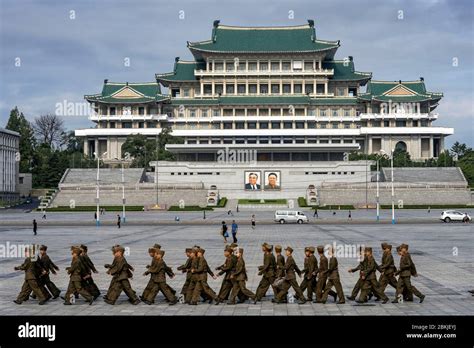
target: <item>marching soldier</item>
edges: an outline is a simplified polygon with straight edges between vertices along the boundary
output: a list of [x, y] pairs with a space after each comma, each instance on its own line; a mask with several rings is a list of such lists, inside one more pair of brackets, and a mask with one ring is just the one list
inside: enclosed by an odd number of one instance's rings
[[273, 247], [265, 242], [262, 246], [262, 250], [264, 254], [263, 266], [259, 266], [259, 275], [263, 275], [256, 291], [256, 301], [261, 301], [262, 297], [263, 298], [271, 285], [275, 295], [277, 293], [277, 289], [273, 285], [275, 278], [276, 260], [272, 252]]
[[65, 295], [63, 299], [65, 300], [64, 305], [70, 305], [72, 304], [70, 300], [74, 293], [77, 293], [83, 296], [90, 305], [92, 304], [94, 300], [91, 294], [86, 290], [82, 286], [82, 275], [84, 271], [79, 256], [82, 251], [78, 248], [72, 248], [71, 252], [72, 256], [71, 266], [66, 268], [66, 270], [70, 276], [69, 284]]
[[98, 272], [93, 263], [88, 255], [88, 247], [83, 244], [80, 247], [81, 253], [79, 257], [83, 267], [84, 273], [82, 276], [84, 284], [85, 289], [96, 299], [100, 296], [100, 291], [94, 281], [92, 277], [92, 273], [98, 273]]
[[169, 271], [164, 263], [163, 258], [165, 251], [161, 250], [151, 249], [155, 251], [154, 252], [154, 256], [155, 262], [152, 262], [152, 264], [147, 270], [144, 274], [144, 276], [151, 274], [151, 279], [153, 283], [150, 290], [147, 295], [143, 300], [145, 304], [151, 305], [154, 301], [159, 291], [161, 291], [165, 297], [169, 301], [169, 305], [175, 305], [178, 301], [175, 295], [171, 292], [169, 287], [166, 283], [166, 273], [172, 278], [174, 277], [174, 273]]
[[185, 263], [177, 268], [177, 269], [183, 273], [186, 273], [186, 279], [181, 290], [180, 294], [184, 296], [186, 295], [187, 289], [190, 283], [191, 275], [190, 268], [191, 270], [191, 264], [192, 260], [191, 255], [192, 248], [187, 248], [186, 247], [185, 252], [187, 259]]
[[276, 278], [283, 278], [285, 275], [284, 269], [285, 261], [284, 257], [281, 254], [282, 250], [282, 246], [281, 245], [277, 245], [275, 246], [276, 260]]
[[[328, 267], [329, 267], [327, 258], [324, 254], [324, 246], [318, 246], [317, 249], [320, 258], [319, 267], [317, 271], [317, 276], [318, 276], [317, 280], [316, 289], [316, 299], [313, 303], [322, 303], [323, 293], [326, 286], [328, 274]], [[334, 297], [334, 302], [336, 302], [337, 296], [333, 290], [329, 290], [329, 294]]]
[[332, 287], [334, 286], [336, 290], [337, 296], [339, 299], [338, 304], [342, 304], [345, 303], [345, 299], [342, 287], [339, 276], [338, 267], [338, 260], [334, 255], [334, 251], [332, 247], [329, 247], [328, 251], [329, 257], [327, 275], [327, 281], [321, 301], [323, 304], [326, 303], [327, 299]]
[[197, 249], [197, 267], [192, 269], [191, 268], [191, 272], [197, 274], [197, 277], [191, 300], [191, 305], [196, 305], [201, 293], [207, 294], [207, 298], [210, 298], [209, 303], [212, 303], [213, 300], [217, 300], [217, 296], [207, 283], [207, 275], [209, 272], [214, 279], [217, 278], [212, 271], [208, 265], [207, 261], [204, 257], [205, 250], [202, 248]]
[[[405, 287], [403, 287], [403, 297], [404, 301], [411, 302], [413, 302], [413, 294], [410, 290]], [[401, 246], [397, 246], [396, 249], [398, 256], [402, 257]], [[395, 274], [397, 274], [396, 271]], [[398, 285], [398, 280], [397, 283]]]
[[[173, 273], [174, 274], [172, 270], [171, 268], [167, 266], [166, 261], [165, 263], [163, 259], [165, 269], [167, 273], [168, 274], [169, 274]], [[153, 247], [156, 251], [161, 250], [161, 245], [157, 243], [155, 243]], [[174, 296], [176, 293], [176, 291], [167, 284], [166, 283], [165, 287], [166, 285], [173, 294]], [[167, 298], [166, 301], [168, 301]]]
[[[139, 298], [143, 301], [147, 298], [148, 298], [150, 292], [154, 286], [154, 282], [153, 277], [150, 277], [149, 281], [142, 294]], [[148, 251], [149, 255], [151, 258], [151, 264], [146, 266], [147, 269], [153, 268], [155, 263], [156, 263], [155, 252], [156, 254], [157, 249], [153, 248], [149, 248]]]
[[114, 305], [117, 299], [120, 295], [123, 290], [129, 298], [129, 300], [133, 305], [137, 305], [140, 301], [131, 286], [129, 279], [133, 277], [133, 267], [129, 265], [127, 261], [123, 255], [125, 250], [122, 246], [118, 245], [113, 248], [114, 254], [114, 259], [112, 265], [108, 264], [103, 267], [108, 268], [107, 274], [113, 275], [113, 280], [111, 283], [112, 288], [110, 288], [107, 297], [104, 301], [109, 304]]
[[247, 275], [246, 271], [245, 262], [243, 258], [243, 254], [244, 250], [241, 248], [238, 249], [236, 266], [234, 272], [232, 272], [231, 277], [234, 281], [232, 290], [228, 304], [235, 305], [235, 300], [239, 292], [242, 292], [246, 296], [251, 299], [256, 303], [256, 295], [252, 292], [246, 288]]
[[295, 272], [301, 277], [301, 272], [294, 260], [292, 256], [293, 249], [289, 246], [285, 249], [287, 257], [284, 268], [285, 274], [284, 280], [278, 293], [277, 292], [276, 298], [272, 300], [272, 302], [279, 303], [283, 303], [288, 290], [291, 286], [294, 290], [299, 304], [304, 304], [306, 301], [303, 293], [301, 289], [296, 281], [296, 277]]
[[37, 265], [35, 261], [32, 261], [28, 253], [30, 251], [26, 250], [27, 256], [22, 265], [14, 267], [14, 270], [21, 270], [25, 272], [25, 279], [19, 294], [18, 293], [17, 299], [12, 302], [20, 304], [28, 299], [31, 292], [37, 297], [39, 301], [39, 305], [43, 305], [46, 303], [47, 299], [42, 291], [38, 282], [37, 275]]
[[[41, 250], [37, 258], [37, 267], [39, 271], [38, 282], [41, 287], [46, 287], [52, 295], [54, 300], [60, 296], [60, 291], [55, 284], [51, 281], [49, 273], [57, 274], [56, 273], [59, 269], [52, 261], [47, 254], [47, 246], [41, 245], [39, 250]], [[37, 295], [33, 294], [33, 299]], [[47, 295], [50, 294], [46, 291]]]
[[233, 287], [233, 284], [231, 280], [231, 273], [234, 268], [233, 260], [232, 259], [233, 249], [229, 246], [224, 249], [225, 263], [215, 269], [219, 271], [217, 276], [225, 275], [222, 281], [222, 284], [217, 298], [215, 302], [216, 305], [227, 300]]
[[399, 277], [397, 284], [396, 297], [391, 303], [397, 303], [398, 295], [399, 297], [402, 293], [404, 287], [411, 292], [416, 295], [420, 300], [421, 304], [424, 300], [425, 296], [415, 287], [411, 283], [411, 276], [417, 276], [417, 272], [414, 264], [408, 251], [408, 244], [400, 244], [401, 255], [400, 264], [399, 270], [395, 273], [399, 275]]
[[191, 304], [192, 296], [195, 288], [198, 281], [198, 275], [192, 271], [198, 267], [197, 247], [193, 247], [190, 253], [191, 260], [191, 264], [190, 268], [188, 272], [190, 273], [190, 281], [187, 288], [185, 298], [185, 303]]
[[396, 268], [394, 264], [394, 260], [391, 251], [393, 246], [385, 242], [381, 244], [383, 252], [381, 263], [378, 270], [381, 274], [379, 278], [379, 286], [381, 291], [385, 291], [388, 284], [389, 284], [396, 289], [397, 285], [397, 280], [394, 275], [396, 271]]
[[[348, 300], [355, 301], [358, 294], [362, 287], [364, 283], [364, 281], [362, 278], [362, 270], [365, 266], [366, 261], [366, 257], [363, 254], [363, 247], [359, 247], [359, 259], [360, 261], [357, 267], [348, 270], [349, 273], [353, 273], [359, 271], [359, 278], [356, 283], [354, 287], [350, 296], [346, 296]], [[371, 294], [369, 294], [369, 299], [371, 298]]]
[[301, 272], [304, 274], [304, 278], [300, 285], [301, 291], [304, 293], [305, 290], [307, 290], [307, 301], [312, 301], [313, 292], [315, 291], [315, 286], [316, 282], [315, 277], [315, 273], [318, 268], [317, 260], [314, 255], [315, 249], [314, 247], [306, 247], [305, 250], [304, 268]]
[[373, 256], [372, 249], [371, 247], [365, 247], [365, 261], [363, 264], [361, 271], [363, 282], [361, 293], [359, 298], [358, 303], [363, 303], [367, 302], [367, 296], [369, 291], [372, 291], [378, 299], [382, 299], [384, 304], [390, 300], [380, 288], [376, 278], [376, 271], [378, 267]]

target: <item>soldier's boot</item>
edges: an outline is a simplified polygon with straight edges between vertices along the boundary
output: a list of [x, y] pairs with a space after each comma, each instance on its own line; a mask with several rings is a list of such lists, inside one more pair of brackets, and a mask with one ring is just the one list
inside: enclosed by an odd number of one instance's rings
[[13, 302], [19, 305], [22, 304], [22, 301], [16, 300], [13, 301]]

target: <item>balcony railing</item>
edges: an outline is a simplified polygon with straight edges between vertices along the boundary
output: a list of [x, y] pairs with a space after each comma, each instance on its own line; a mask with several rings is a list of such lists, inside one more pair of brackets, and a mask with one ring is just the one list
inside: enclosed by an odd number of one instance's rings
[[324, 75], [334, 75], [334, 69], [329, 69], [305, 70], [264, 70], [266, 71], [258, 70], [231, 70], [233, 71], [219, 70], [210, 71], [199, 69], [195, 69], [194, 72], [195, 76], [205, 77], [206, 76], [224, 76], [228, 75], [233, 76], [267, 76], [271, 75], [286, 76], [301, 75], [305, 76]]
[[412, 113], [401, 112], [397, 113], [391, 113], [387, 114], [383, 113], [360, 113], [360, 120], [368, 120], [379, 119], [377, 120], [388, 119], [429, 119], [433, 120], [438, 118], [439, 113]]
[[111, 115], [97, 114], [93, 114], [88, 117], [89, 120], [94, 121], [117, 121], [115, 120], [121, 121], [125, 120], [136, 121], [144, 121], [153, 120], [158, 121], [163, 120], [167, 120], [168, 115], [164, 114], [148, 114], [144, 115], [132, 114], [123, 114]]

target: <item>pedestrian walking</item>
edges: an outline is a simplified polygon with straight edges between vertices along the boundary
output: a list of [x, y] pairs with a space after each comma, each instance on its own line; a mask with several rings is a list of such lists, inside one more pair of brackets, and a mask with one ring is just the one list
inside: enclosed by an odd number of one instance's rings
[[97, 212], [94, 212], [94, 220], [98, 221], [97, 220]]
[[351, 210], [349, 210], [348, 216], [348, 220], [352, 220]]
[[231, 231], [233, 239], [233, 243], [237, 243], [237, 240], [236, 235], [238, 230], [238, 226], [236, 222], [235, 221], [234, 219], [232, 222], [231, 229]]
[[46, 215], [46, 211], [44, 210], [43, 212], [42, 219], [46, 219], [47, 218]]
[[119, 214], [117, 214], [117, 226], [120, 230], [121, 226], [121, 218]]
[[315, 219], [319, 218], [318, 214], [318, 210], [316, 207], [313, 214], [313, 217], [317, 218]]
[[224, 243], [227, 243], [228, 231], [227, 233], [228, 229], [228, 228], [225, 222], [226, 221], [222, 221], [221, 233], [224, 239]]
[[236, 212], [239, 213], [239, 206], [237, 203], [236, 208]]
[[203, 210], [203, 219], [206, 219], [206, 212], [207, 211]]
[[37, 235], [37, 224], [36, 219], [33, 219], [33, 231], [34, 235]]
[[428, 208], [428, 213], [429, 215], [431, 208], [430, 210], [430, 205]]
[[251, 225], [252, 229], [255, 229], [256, 225], [256, 221], [255, 216], [256, 215], [252, 214], [251, 219]]
[[227, 214], [233, 216], [233, 214], [231, 210], [229, 209], [227, 212]]

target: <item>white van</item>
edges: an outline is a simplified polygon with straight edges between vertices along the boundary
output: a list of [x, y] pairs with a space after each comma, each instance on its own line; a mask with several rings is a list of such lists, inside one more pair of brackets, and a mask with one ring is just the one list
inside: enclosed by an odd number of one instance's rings
[[299, 211], [276, 211], [275, 214], [274, 220], [275, 222], [279, 222], [280, 224], [289, 223], [296, 223], [300, 224], [308, 222], [308, 218], [303, 212]]

